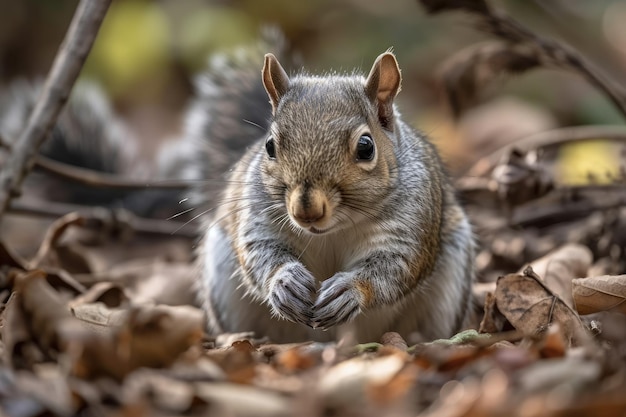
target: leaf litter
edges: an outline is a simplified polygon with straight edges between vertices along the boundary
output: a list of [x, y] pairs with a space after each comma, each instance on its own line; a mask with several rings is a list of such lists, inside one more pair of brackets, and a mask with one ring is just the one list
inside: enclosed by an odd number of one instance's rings
[[[86, 221], [73, 213], [52, 224], [34, 257], [29, 260], [15, 255], [7, 244], [1, 243], [3, 298], [1, 343], [3, 362], [0, 386], [0, 406], [7, 415], [30, 416], [51, 413], [57, 415], [117, 415], [124, 413], [155, 415], [315, 416], [336, 415], [424, 415], [428, 416], [565, 415], [597, 410], [618, 415], [626, 411], [626, 403], [620, 394], [625, 382], [626, 335], [610, 327], [615, 315], [623, 315], [624, 275], [588, 277], [595, 254], [583, 244], [566, 244], [492, 282], [481, 282], [485, 307], [480, 309], [482, 323], [449, 339], [411, 345], [397, 333], [389, 332], [378, 341], [362, 345], [349, 344], [349, 337], [336, 343], [305, 343], [277, 345], [248, 333], [209, 336], [203, 333], [203, 311], [191, 303], [193, 266], [189, 263], [130, 258], [106, 272], [85, 272], [83, 255], [90, 248], [64, 236], [73, 228], [82, 228]], [[77, 249], [69, 258], [65, 256], [68, 244]], [[593, 333], [592, 322], [608, 331]], [[516, 254], [522, 263], [527, 256]]]

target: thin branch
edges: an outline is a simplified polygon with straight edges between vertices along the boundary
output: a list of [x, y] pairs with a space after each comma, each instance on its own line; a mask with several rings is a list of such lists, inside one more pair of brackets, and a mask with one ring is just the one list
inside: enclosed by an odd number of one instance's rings
[[45, 84], [26, 125], [15, 145], [5, 167], [0, 172], [0, 221], [12, 198], [20, 193], [20, 188], [24, 178], [33, 165], [35, 157], [67, 100], [91, 48], [110, 4], [112, 0], [81, 0], [78, 6], [65, 38], [56, 56]]
[[38, 154], [36, 157], [36, 165], [50, 173], [66, 179], [93, 187], [100, 188], [114, 188], [128, 190], [147, 189], [145, 188], [158, 189], [171, 189], [182, 190], [189, 189], [192, 185], [189, 181], [181, 180], [167, 180], [155, 182], [141, 181], [136, 181], [130, 180], [114, 175], [77, 167], [56, 161]]
[[589, 82], [604, 92], [625, 117], [626, 115], [626, 91], [619, 85], [570, 46], [555, 40], [539, 36], [500, 10], [495, 9], [485, 0], [419, 0], [429, 13], [436, 13], [454, 10], [467, 12], [476, 18], [480, 29], [492, 34], [510, 44], [532, 48], [538, 63], [547, 68], [559, 68], [580, 74]]
[[[111, 210], [100, 207], [85, 206], [45, 201], [45, 205], [40, 202], [29, 202], [18, 199], [12, 201], [8, 208], [7, 212], [12, 214], [55, 219], [59, 218], [69, 213], [74, 212], [80, 213], [87, 218], [97, 219], [101, 221], [107, 221], [105, 217], [108, 217], [110, 222], [116, 222], [115, 218], [124, 219], [117, 221], [127, 224], [133, 232], [146, 235], [154, 235], [176, 237], [193, 238], [197, 237], [197, 227], [190, 227], [184, 228], [185, 224], [178, 221], [167, 220], [149, 219], [136, 216], [125, 210], [123, 215], [115, 215], [116, 210]], [[109, 213], [108, 216], [103, 216], [103, 213]]]
[[498, 164], [503, 156], [516, 149], [524, 153], [529, 151], [552, 146], [559, 146], [564, 144], [592, 140], [606, 140], [626, 143], [626, 126], [581, 126], [561, 128], [541, 132], [524, 137], [511, 144], [506, 145], [479, 160], [467, 171], [466, 176], [473, 177], [485, 176], [491, 172]]

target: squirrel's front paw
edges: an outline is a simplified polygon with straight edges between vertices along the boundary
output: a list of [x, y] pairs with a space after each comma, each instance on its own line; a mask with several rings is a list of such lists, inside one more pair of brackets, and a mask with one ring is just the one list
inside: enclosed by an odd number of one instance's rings
[[318, 298], [313, 309], [312, 327], [324, 329], [350, 321], [356, 317], [361, 311], [360, 301], [362, 296], [359, 290], [354, 284], [354, 280], [351, 274], [345, 273], [339, 273], [323, 282], [320, 289]]
[[315, 279], [309, 271], [301, 264], [294, 262], [282, 266], [273, 277], [270, 288], [269, 301], [274, 311], [280, 316], [291, 321], [309, 325], [312, 317], [313, 297], [315, 290]]

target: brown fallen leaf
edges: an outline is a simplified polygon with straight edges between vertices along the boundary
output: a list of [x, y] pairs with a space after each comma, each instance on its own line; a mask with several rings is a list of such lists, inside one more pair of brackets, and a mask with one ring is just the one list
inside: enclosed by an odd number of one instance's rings
[[586, 276], [593, 260], [593, 256], [591, 252], [587, 247], [577, 244], [567, 244], [551, 252], [530, 264], [533, 270], [542, 280], [550, 290], [556, 294], [570, 307], [574, 307], [572, 296], [572, 280], [576, 278], [582, 278]]
[[43, 348], [49, 351], [64, 349], [63, 334], [66, 330], [75, 326], [76, 322], [60, 296], [47, 282], [45, 271], [35, 270], [30, 272], [17, 274], [15, 288], [18, 293], [20, 304], [30, 320], [29, 324], [32, 335]]
[[602, 276], [578, 279], [574, 279], [572, 283], [573, 287], [573, 296], [575, 307], [579, 314], [584, 315], [604, 311], [614, 311], [626, 314], [626, 275], [619, 275], [615, 276]]
[[44, 356], [43, 354], [31, 336], [29, 326], [23, 310], [19, 304], [19, 297], [14, 291], [6, 304], [2, 313], [2, 320], [1, 335], [3, 346], [4, 356], [10, 365], [15, 369], [31, 369], [35, 363], [41, 362]]
[[545, 334], [543, 339], [540, 341], [538, 346], [541, 357], [546, 358], [561, 358], [565, 356], [568, 347], [567, 342], [561, 328], [562, 327], [557, 324], [551, 326]]
[[[67, 229], [71, 226], [76, 225], [80, 226], [85, 224], [85, 220], [77, 211], [66, 215], [56, 220], [48, 229], [36, 255], [30, 262], [31, 269], [38, 268], [43, 266], [64, 267], [62, 260], [55, 251], [59, 241]], [[70, 254], [70, 258], [74, 255], [75, 254]]]
[[81, 305], [102, 302], [106, 307], [113, 308], [120, 307], [124, 303], [129, 302], [129, 297], [126, 293], [125, 288], [124, 288], [117, 284], [108, 282], [102, 282], [96, 284], [84, 293], [70, 302], [69, 307], [71, 308], [75, 308]]
[[[501, 332], [506, 329], [507, 320], [498, 309], [496, 302], [496, 296], [490, 292], [486, 294], [484, 305], [484, 315], [479, 327], [479, 332], [484, 333], [492, 333]], [[494, 286], [494, 293], [495, 291], [495, 284]]]
[[194, 289], [195, 281], [195, 268], [193, 264], [180, 262], [181, 263], [166, 262], [160, 259], [140, 259], [121, 264], [104, 272], [93, 274], [82, 274], [76, 275], [76, 279], [87, 287], [103, 282], [109, 282], [114, 283], [124, 288], [127, 295], [136, 304], [149, 302], [158, 304], [177, 305], [194, 305], [197, 301]]
[[386, 332], [381, 337], [381, 343], [385, 346], [390, 346], [402, 351], [407, 351], [408, 346], [406, 342], [401, 335], [395, 332]]
[[319, 363], [321, 359], [318, 355], [314, 355], [310, 350], [304, 349], [300, 346], [286, 350], [278, 354], [276, 358], [276, 364], [280, 369], [290, 373], [297, 372], [309, 369]]
[[150, 367], [157, 368], [170, 365], [183, 353], [200, 341], [203, 333], [203, 316], [201, 311], [189, 306], [139, 306], [129, 310], [110, 311], [99, 302], [100, 310], [98, 314], [79, 314], [82, 322], [88, 322], [91, 328], [97, 331], [83, 329], [67, 336], [70, 345], [68, 349], [73, 357], [73, 374], [83, 378], [90, 378], [102, 375], [108, 375], [120, 380], [134, 370], [141, 367]]
[[498, 279], [495, 296], [498, 309], [515, 328], [530, 336], [546, 331], [552, 323], [559, 323], [562, 327], [564, 335], [569, 342], [583, 334], [584, 328], [577, 314], [544, 284], [529, 266], [524, 271], [523, 275], [515, 274], [509, 274]]

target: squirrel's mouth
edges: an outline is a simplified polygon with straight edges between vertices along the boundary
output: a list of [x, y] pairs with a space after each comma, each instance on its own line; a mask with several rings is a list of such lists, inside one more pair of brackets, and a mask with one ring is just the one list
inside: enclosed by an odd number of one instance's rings
[[323, 229], [319, 229], [312, 226], [305, 230], [307, 230], [312, 233], [315, 234], [324, 234], [330, 230], [332, 228]]

